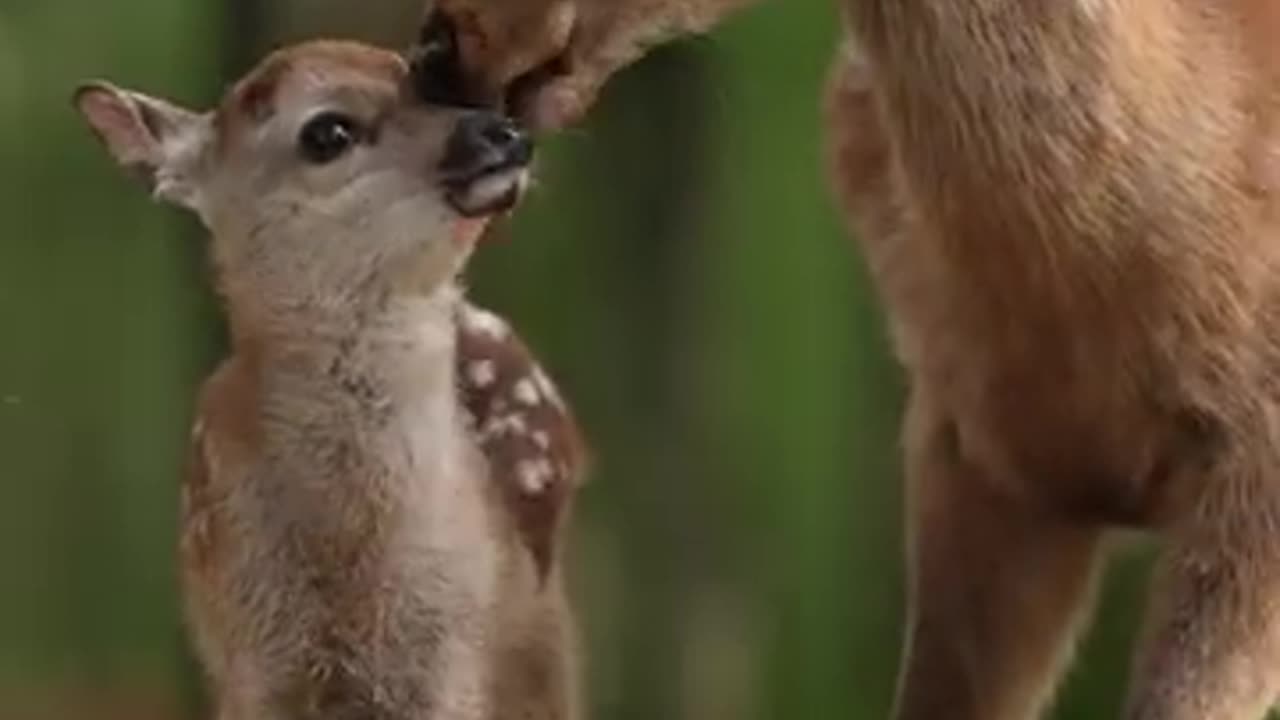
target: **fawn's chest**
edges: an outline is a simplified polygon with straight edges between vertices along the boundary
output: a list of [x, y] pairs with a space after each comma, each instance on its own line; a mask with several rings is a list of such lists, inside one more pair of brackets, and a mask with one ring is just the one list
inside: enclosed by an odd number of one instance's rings
[[[187, 524], [208, 529], [217, 540], [206, 575], [252, 587], [257, 597], [244, 601], [245, 610], [262, 616], [261, 605], [313, 606], [318, 613], [360, 614], [379, 588], [409, 596], [438, 597], [432, 578], [449, 576], [458, 591], [482, 596], [491, 577], [494, 517], [486, 468], [460, 410], [454, 374], [452, 327], [447, 333], [417, 332], [345, 343], [299, 358], [251, 363], [233, 360], [211, 381], [206, 394], [206, 425], [201, 450], [207, 469]], [[305, 625], [307, 613], [295, 613]]]
[[351, 553], [372, 557], [380, 552], [443, 552], [480, 543], [488, 531], [485, 469], [463, 415], [455, 377], [452, 342], [413, 339], [389, 348], [350, 348], [302, 374], [284, 371], [266, 375], [261, 396], [262, 450], [254, 480], [279, 515], [283, 514], [294, 533], [316, 537], [320, 546], [352, 545]]
[[202, 452], [209, 461], [184, 518], [186, 589], [197, 640], [214, 675], [243, 686], [249, 703], [290, 694], [297, 679], [320, 668], [330, 675], [334, 697], [362, 697], [375, 686], [390, 706], [411, 707], [423, 701], [441, 667], [465, 675], [465, 688], [482, 683], [490, 627], [475, 619], [492, 617], [503, 557], [495, 537], [497, 520], [486, 467], [459, 412], [451, 346], [402, 347], [396, 356], [340, 358], [331, 363], [308, 363], [303, 373], [295, 367], [261, 368], [255, 376], [237, 375], [235, 361], [210, 383], [220, 389], [253, 387], [239, 405], [254, 429], [249, 433], [227, 432], [225, 424], [206, 429]]

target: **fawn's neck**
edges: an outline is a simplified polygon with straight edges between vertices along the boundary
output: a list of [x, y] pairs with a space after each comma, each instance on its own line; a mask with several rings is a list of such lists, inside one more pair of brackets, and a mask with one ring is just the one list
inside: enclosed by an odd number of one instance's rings
[[428, 296], [404, 296], [326, 308], [312, 306], [277, 308], [251, 325], [231, 306], [233, 336], [237, 351], [249, 356], [258, 373], [262, 422], [280, 446], [322, 444], [355, 446], [355, 450], [374, 455], [389, 450], [408, 451], [409, 472], [433, 472], [454, 459], [448, 448], [457, 444], [460, 422], [455, 379], [455, 337], [454, 314], [460, 291], [451, 285]]

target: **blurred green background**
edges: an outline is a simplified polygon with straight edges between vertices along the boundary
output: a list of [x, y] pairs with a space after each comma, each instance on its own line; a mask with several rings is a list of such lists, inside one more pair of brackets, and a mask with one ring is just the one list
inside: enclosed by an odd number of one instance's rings
[[[509, 241], [487, 246], [474, 267], [474, 297], [513, 319], [573, 398], [597, 454], [597, 470], [579, 505], [573, 549], [574, 594], [587, 637], [592, 718], [619, 719], [884, 718], [891, 698], [902, 611], [896, 430], [903, 391], [855, 245], [843, 233], [822, 181], [817, 98], [837, 27], [830, 3], [797, 0], [761, 5], [707, 37], [667, 46], [616, 80], [589, 123], [544, 145], [540, 188], [506, 231]], [[207, 287], [200, 232], [191, 218], [153, 205], [112, 167], [70, 110], [69, 95], [77, 80], [98, 76], [205, 107], [267, 48], [313, 35], [353, 36], [404, 48], [421, 10], [418, 1], [255, 0], [0, 0], [0, 697], [0, 719], [171, 720], [204, 717], [197, 672], [189, 659], [178, 615], [173, 554], [177, 480], [195, 386], [224, 350], [216, 307]], [[1089, 718], [1114, 715], [1124, 682], [1145, 558], [1129, 552], [1112, 575], [1095, 628], [1054, 717]]]

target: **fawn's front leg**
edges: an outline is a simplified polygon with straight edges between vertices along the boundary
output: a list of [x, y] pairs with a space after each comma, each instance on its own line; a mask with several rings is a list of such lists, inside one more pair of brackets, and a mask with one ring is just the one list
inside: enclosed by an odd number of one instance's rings
[[1057, 672], [1067, 659], [1071, 639], [1091, 595], [1101, 530], [1073, 525], [1000, 491], [962, 456], [953, 424], [916, 397], [912, 401], [907, 431], [909, 603], [907, 635], [894, 713], [896, 720], [1011, 720], [1034, 717], [1050, 695]]

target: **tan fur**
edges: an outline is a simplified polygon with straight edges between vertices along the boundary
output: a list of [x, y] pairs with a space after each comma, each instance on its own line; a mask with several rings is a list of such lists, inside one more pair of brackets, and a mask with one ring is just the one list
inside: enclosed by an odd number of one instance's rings
[[465, 91], [474, 98], [490, 100], [506, 98], [521, 117], [534, 128], [558, 127], [573, 121], [591, 105], [605, 80], [615, 71], [638, 59], [648, 48], [674, 36], [705, 31], [725, 13], [747, 4], [752, 0], [439, 0], [428, 3], [428, 13], [441, 12], [456, 24], [462, 64], [469, 86]]
[[[1153, 530], [1168, 540], [1126, 714], [1144, 720], [1241, 720], [1259, 717], [1280, 689], [1280, 315], [1276, 205], [1280, 4], [1266, 0], [842, 0], [852, 29], [837, 55], [827, 100], [833, 180], [871, 263], [912, 388], [906, 433], [912, 601], [896, 718], [1010, 719], [1037, 716], [1045, 706], [1089, 602], [1100, 534], [1117, 525]], [[645, 0], [579, 1], [579, 15], [623, 44], [654, 29], [629, 10], [647, 7]], [[556, 38], [523, 38], [515, 47], [486, 47], [479, 77], [518, 76], [528, 48]], [[444, 11], [482, 18], [482, 26], [502, 27], [503, 0], [441, 0]], [[555, 82], [596, 88], [616, 66], [605, 60]], [[729, 6], [706, 0], [707, 18]], [[675, 15], [688, 6], [668, 0]]]
[[[559, 534], [580, 465], [570, 416], [522, 345], [490, 315], [484, 327], [504, 378], [541, 377], [537, 425], [563, 445], [545, 447], [554, 485], [517, 494], [508, 461], [517, 438], [484, 437], [485, 408], [469, 404], [459, 368], [490, 356], [469, 352], [476, 331], [458, 320], [477, 317], [453, 282], [483, 225], [449, 209], [437, 168], [462, 111], [423, 106], [406, 91], [404, 63], [392, 53], [347, 43], [315, 42], [278, 52], [236, 86], [213, 113], [200, 115], [100, 83], [78, 93], [78, 106], [118, 160], [149, 179], [159, 195], [197, 211], [213, 233], [211, 246], [234, 340], [233, 354], [203, 387], [183, 493], [181, 563], [191, 629], [222, 720], [566, 720], [577, 717], [573, 629], [562, 586]], [[298, 129], [318, 112], [340, 110], [358, 120], [368, 137], [336, 163], [307, 165], [298, 155]]]

